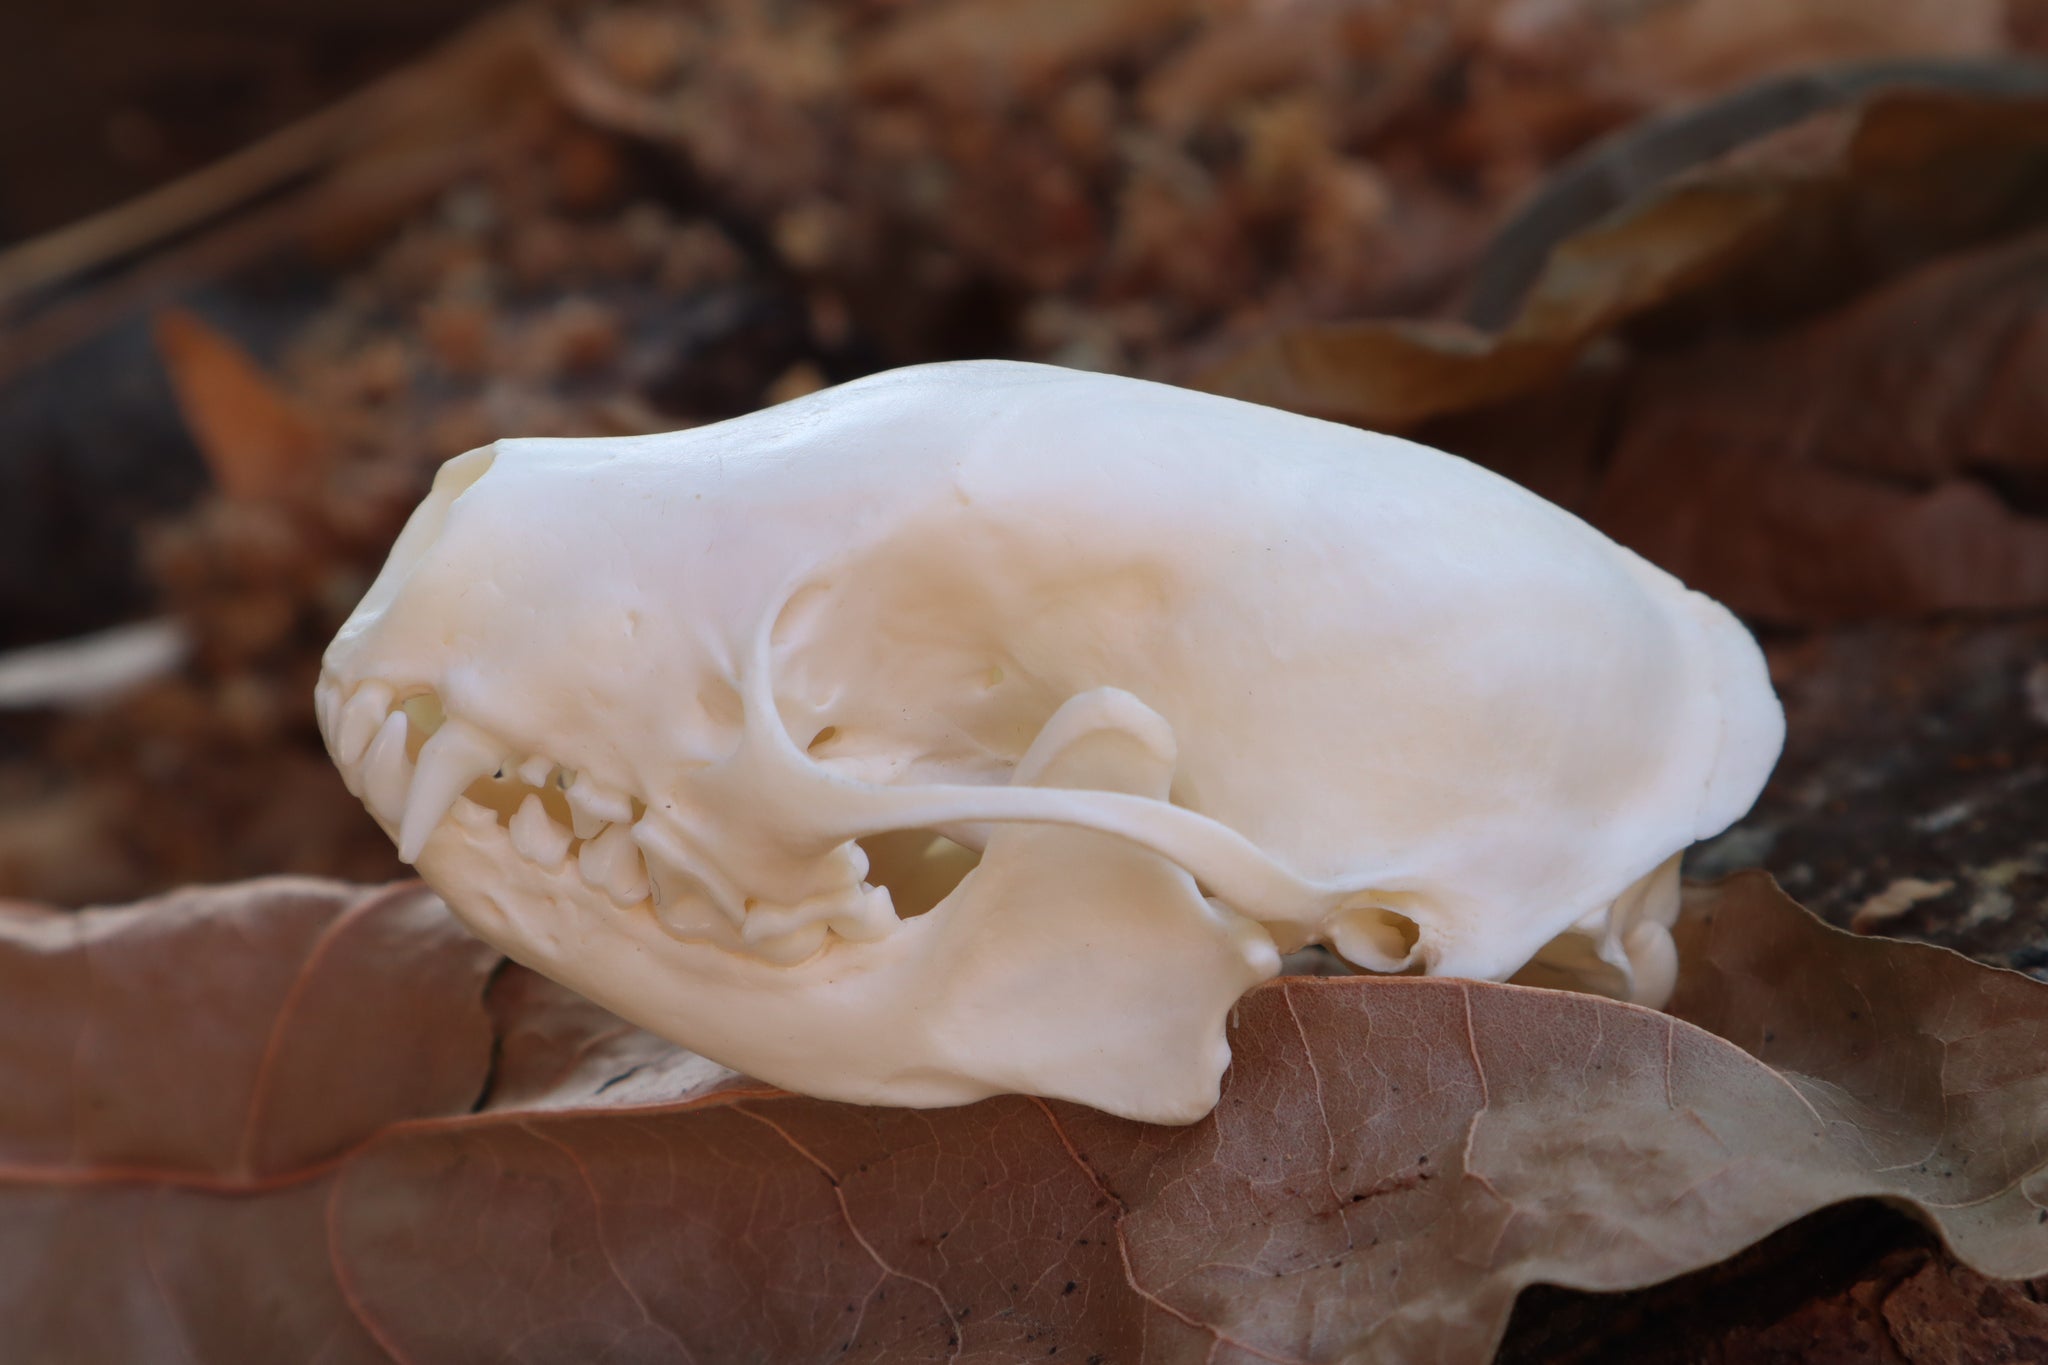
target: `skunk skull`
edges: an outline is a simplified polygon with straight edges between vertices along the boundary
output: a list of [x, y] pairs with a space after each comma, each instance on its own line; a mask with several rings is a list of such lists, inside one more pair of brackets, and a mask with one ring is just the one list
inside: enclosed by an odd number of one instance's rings
[[507, 440], [449, 462], [327, 656], [317, 698], [324, 735], [349, 784], [475, 932], [633, 1021], [754, 1076], [818, 1096], [934, 1106], [1012, 1090], [1068, 1098], [1139, 1119], [1190, 1122], [1215, 1103], [1230, 1005], [1292, 950], [1320, 940], [1365, 969], [1541, 980], [1659, 1004], [1672, 985], [1677, 854], [1746, 810], [1776, 759], [1783, 721], [1755, 644], [1727, 612], [1528, 492], [1465, 462], [1403, 441], [1162, 385], [1022, 364], [974, 361], [894, 371], [716, 426], [648, 438]]

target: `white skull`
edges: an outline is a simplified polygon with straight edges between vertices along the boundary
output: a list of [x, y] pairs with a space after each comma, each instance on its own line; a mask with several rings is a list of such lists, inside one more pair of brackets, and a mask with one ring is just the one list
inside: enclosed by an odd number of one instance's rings
[[1214, 1106], [1230, 1005], [1292, 950], [1320, 940], [1366, 970], [1538, 980], [1661, 1004], [1672, 983], [1677, 854], [1748, 808], [1777, 756], [1783, 723], [1757, 647], [1729, 613], [1525, 490], [1463, 461], [1404, 441], [1157, 384], [1010, 362], [967, 362], [898, 370], [715, 426], [648, 438], [506, 440], [448, 463], [328, 656], [317, 699], [327, 742], [350, 785], [475, 932], [638, 1024], [765, 1081], [845, 1101], [930, 1106], [1016, 1091], [1068, 1098], [1146, 1121], [1192, 1121]]

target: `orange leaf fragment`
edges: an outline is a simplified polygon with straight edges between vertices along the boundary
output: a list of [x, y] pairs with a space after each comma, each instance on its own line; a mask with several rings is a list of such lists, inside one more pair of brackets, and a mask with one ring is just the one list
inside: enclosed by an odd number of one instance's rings
[[230, 499], [263, 502], [291, 501], [304, 496], [317, 482], [328, 462], [329, 446], [320, 430], [242, 347], [183, 308], [161, 312], [154, 321], [154, 338], [169, 375], [185, 423], [200, 448], [217, 487]]

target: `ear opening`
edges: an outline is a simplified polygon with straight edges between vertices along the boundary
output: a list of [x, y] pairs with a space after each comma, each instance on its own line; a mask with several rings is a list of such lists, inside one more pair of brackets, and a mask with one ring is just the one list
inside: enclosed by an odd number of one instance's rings
[[1346, 961], [1364, 970], [1380, 973], [1402, 972], [1413, 965], [1421, 934], [1420, 925], [1411, 917], [1385, 905], [1365, 904], [1342, 909], [1330, 918], [1325, 931], [1331, 948]]
[[909, 919], [928, 912], [946, 898], [979, 863], [982, 855], [930, 829], [911, 828], [867, 836], [856, 841], [868, 858], [867, 884], [888, 890], [898, 919]]

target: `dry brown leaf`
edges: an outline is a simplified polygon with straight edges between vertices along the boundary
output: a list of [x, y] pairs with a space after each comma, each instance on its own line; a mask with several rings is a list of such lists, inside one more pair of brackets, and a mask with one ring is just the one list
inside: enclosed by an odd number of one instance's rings
[[307, 493], [324, 471], [329, 452], [321, 432], [240, 346], [184, 309], [168, 309], [156, 317], [154, 331], [157, 347], [169, 374], [182, 415], [199, 446], [217, 487], [229, 498], [257, 502], [286, 501]]
[[856, 80], [874, 91], [917, 89], [953, 105], [1000, 102], [1039, 90], [1074, 67], [1121, 55], [1198, 16], [1202, 9], [1186, 0], [1043, 0], [1025, 9], [1002, 0], [947, 0], [912, 11], [859, 54]]
[[1010, 1097], [943, 1111], [863, 1109], [766, 1090], [629, 1028], [470, 940], [425, 891], [281, 880], [183, 894], [130, 910], [0, 912], [0, 1096], [0, 1334], [14, 1359], [631, 1360], [1234, 1360], [1485, 1361], [1522, 1286], [1637, 1287], [1719, 1261], [1812, 1209], [1868, 1195], [1912, 1209], [1983, 1274], [2012, 1277], [2048, 1271], [2048, 986], [1928, 947], [1857, 939], [1814, 922], [1759, 876], [1693, 892], [1682, 933], [1687, 971], [1673, 1017], [1589, 997], [1438, 979], [1284, 979], [1247, 996], [1232, 1034], [1236, 1058], [1216, 1114], [1186, 1129], [1146, 1127], [1070, 1105]]
[[1846, 310], [1776, 338], [1645, 364], [1635, 376], [1628, 420], [1616, 440], [1589, 518], [1740, 612], [1773, 620], [1832, 619], [1973, 609], [2010, 610], [2048, 601], [2048, 461], [2040, 444], [2048, 398], [2038, 378], [2048, 357], [2048, 235], [2037, 233], [1924, 266]]
[[[1912, 84], [1933, 77], [1918, 67], [1774, 83], [1691, 120], [1647, 129], [1571, 173], [1504, 238], [1483, 275], [1475, 312], [1495, 310], [1541, 245], [1549, 253], [1510, 323], [1496, 334], [1457, 324], [1366, 322], [1281, 331], [1212, 371], [1205, 382], [1230, 393], [1374, 426], [1406, 430], [1477, 458], [1577, 511], [1612, 536], [1747, 616], [1784, 623], [2027, 608], [2048, 599], [2048, 461], [2035, 438], [2045, 412], [2035, 375], [2048, 256], [2048, 101], [2035, 96], [2040, 69], [1997, 66], [1948, 73], [1945, 91]], [[1850, 99], [1672, 177], [1670, 163], [1764, 120], [1840, 99]], [[1646, 173], [1633, 201], [1552, 242], [1546, 235]]]
[[1635, 201], [1556, 243], [1512, 320], [1496, 334], [1464, 326], [1375, 321], [1305, 326], [1282, 330], [1209, 369], [1198, 382], [1221, 393], [1381, 428], [1397, 429], [1534, 391], [1565, 374], [1594, 340], [1651, 315], [1741, 315], [1746, 326], [1808, 312], [1898, 268], [2048, 216], [2040, 184], [2048, 161], [2048, 101], [1913, 87], [1878, 90], [1856, 105], [1765, 136], [1712, 163], [1649, 188]]

